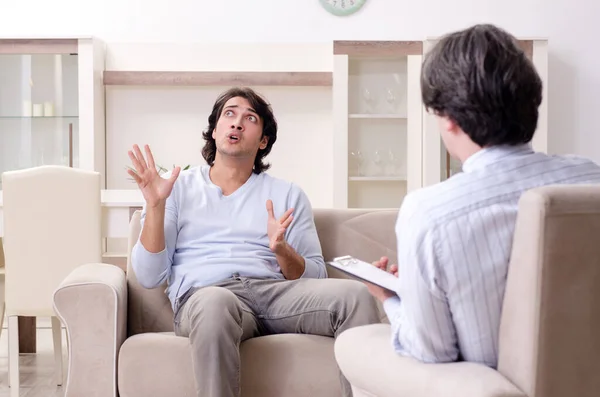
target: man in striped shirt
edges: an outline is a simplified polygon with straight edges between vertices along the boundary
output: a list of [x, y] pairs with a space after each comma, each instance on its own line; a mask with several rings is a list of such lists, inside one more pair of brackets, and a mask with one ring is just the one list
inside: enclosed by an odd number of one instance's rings
[[[511, 35], [495, 26], [479, 25], [445, 36], [425, 58], [421, 77], [422, 97], [425, 107], [437, 116], [442, 139], [450, 155], [462, 162], [462, 172], [441, 183], [418, 190], [406, 196], [397, 218], [398, 264], [387, 269], [398, 276], [402, 284], [395, 295], [369, 284], [370, 292], [382, 302], [391, 324], [393, 348], [399, 353], [428, 363], [464, 360], [496, 367], [498, 358], [498, 336], [503, 298], [519, 199], [526, 190], [549, 184], [587, 184], [600, 182], [600, 167], [589, 160], [570, 156], [551, 156], [533, 151], [529, 146], [538, 122], [538, 108], [542, 99], [542, 83], [533, 65]], [[388, 268], [388, 259], [384, 257], [374, 264]]]

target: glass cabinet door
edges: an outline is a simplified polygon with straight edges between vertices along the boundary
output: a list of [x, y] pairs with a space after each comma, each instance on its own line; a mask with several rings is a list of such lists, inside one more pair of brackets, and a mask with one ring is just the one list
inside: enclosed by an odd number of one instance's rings
[[351, 208], [398, 208], [408, 192], [421, 186], [421, 103], [418, 83], [422, 57], [422, 47], [420, 42], [379, 41], [353, 42], [334, 42], [334, 116], [337, 121], [334, 133], [337, 138], [333, 149], [339, 152], [334, 158], [334, 165], [337, 197], [336, 206]]
[[348, 173], [348, 207], [396, 207], [406, 193], [407, 185], [407, 159], [406, 58], [397, 57], [388, 59], [352, 58], [349, 62], [349, 98], [348, 143], [349, 164]]
[[0, 146], [2, 154], [0, 158], [0, 172], [50, 164], [78, 167], [79, 104], [78, 87], [78, 56], [69, 54], [0, 54]]

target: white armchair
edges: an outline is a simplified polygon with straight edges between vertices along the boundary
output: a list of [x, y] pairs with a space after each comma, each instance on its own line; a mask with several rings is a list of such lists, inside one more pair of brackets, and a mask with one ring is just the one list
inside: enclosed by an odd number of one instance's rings
[[6, 277], [6, 314], [8, 319], [9, 357], [9, 383], [11, 387], [11, 396], [19, 396], [19, 367], [18, 316], [52, 317], [57, 384], [61, 385], [63, 380], [61, 322], [56, 316], [53, 305], [53, 294], [60, 284], [72, 270], [82, 264], [101, 262], [101, 182], [100, 173], [60, 166], [43, 166], [23, 170], [7, 172], [2, 174], [3, 195], [4, 245]]

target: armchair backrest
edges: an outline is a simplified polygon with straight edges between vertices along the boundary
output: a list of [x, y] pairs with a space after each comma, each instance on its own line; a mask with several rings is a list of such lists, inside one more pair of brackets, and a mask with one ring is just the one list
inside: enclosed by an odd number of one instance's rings
[[[396, 256], [396, 244], [394, 232], [394, 227], [397, 215], [397, 210], [340, 209], [314, 209], [315, 223], [325, 260], [328, 261], [337, 256], [353, 255], [367, 261], [373, 261], [384, 255], [388, 255], [392, 261]], [[136, 211], [131, 218], [130, 227], [127, 276], [128, 282], [128, 333], [132, 335], [145, 332], [165, 332], [173, 330], [173, 312], [168, 299], [165, 294], [166, 284], [158, 288], [149, 290], [141, 286], [137, 281], [131, 265], [130, 256], [131, 250], [138, 239], [141, 231], [140, 223], [141, 211]], [[345, 274], [328, 267], [329, 277], [344, 278]], [[385, 321], [385, 315], [381, 307], [381, 319]]]
[[16, 171], [4, 172], [2, 176], [3, 194], [4, 249], [6, 276], [6, 315], [54, 316], [52, 293], [74, 268], [85, 263], [98, 263], [102, 261], [101, 216], [101, 179], [100, 173], [61, 166], [43, 166]]
[[539, 187], [525, 193], [520, 202], [508, 275], [501, 323], [498, 370], [530, 397], [551, 397], [568, 396], [589, 397], [598, 395], [600, 388], [600, 309], [600, 186], [563, 186]]

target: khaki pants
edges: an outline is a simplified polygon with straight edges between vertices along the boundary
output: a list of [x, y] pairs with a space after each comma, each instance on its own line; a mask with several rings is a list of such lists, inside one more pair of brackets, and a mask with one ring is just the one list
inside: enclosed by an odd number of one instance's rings
[[[242, 341], [257, 336], [284, 333], [300, 333], [336, 337], [343, 331], [353, 327], [380, 322], [376, 303], [364, 285], [358, 281], [337, 279], [260, 280], [235, 276], [214, 286], [191, 289], [175, 303], [175, 333], [179, 336], [189, 337], [192, 348], [194, 372], [198, 397], [240, 397], [240, 361], [239, 346]], [[340, 372], [340, 379], [344, 397], [352, 396], [350, 385]]]

